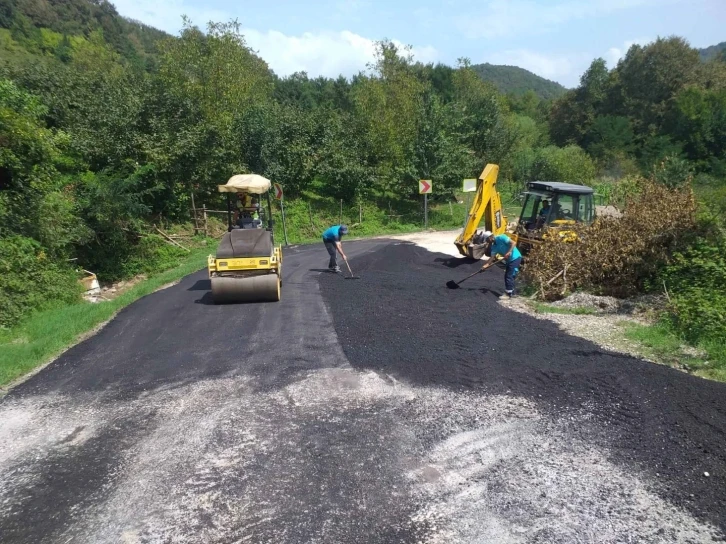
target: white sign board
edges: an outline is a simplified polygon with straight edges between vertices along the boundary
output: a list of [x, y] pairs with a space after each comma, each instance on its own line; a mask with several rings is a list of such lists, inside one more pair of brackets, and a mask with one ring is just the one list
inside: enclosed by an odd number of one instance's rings
[[464, 179], [463, 182], [463, 192], [473, 192], [477, 190], [477, 179]]

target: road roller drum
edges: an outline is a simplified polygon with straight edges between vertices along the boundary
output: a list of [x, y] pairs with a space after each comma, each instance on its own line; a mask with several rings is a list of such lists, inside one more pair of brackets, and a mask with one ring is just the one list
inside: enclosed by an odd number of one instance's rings
[[279, 276], [273, 273], [255, 276], [219, 276], [211, 278], [212, 297], [215, 303], [254, 302], [275, 302], [280, 300], [281, 290]]

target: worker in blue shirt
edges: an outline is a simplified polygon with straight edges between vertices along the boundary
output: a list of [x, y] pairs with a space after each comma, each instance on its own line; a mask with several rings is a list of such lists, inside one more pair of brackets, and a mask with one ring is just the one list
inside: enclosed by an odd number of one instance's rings
[[494, 236], [490, 231], [485, 231], [484, 236], [490, 245], [490, 259], [496, 258], [497, 255], [502, 255], [506, 265], [505, 276], [505, 289], [507, 294], [510, 298], [514, 296], [515, 282], [515, 278], [518, 273], [521, 262], [521, 254], [516, 246], [515, 242], [507, 236], [503, 234]]
[[323, 232], [322, 238], [325, 246], [330, 256], [328, 269], [335, 272], [340, 272], [340, 268], [337, 264], [336, 259], [336, 252], [339, 252], [344, 261], [347, 261], [347, 257], [343, 251], [341, 242], [342, 236], [348, 234], [348, 226], [340, 224], [332, 226]]

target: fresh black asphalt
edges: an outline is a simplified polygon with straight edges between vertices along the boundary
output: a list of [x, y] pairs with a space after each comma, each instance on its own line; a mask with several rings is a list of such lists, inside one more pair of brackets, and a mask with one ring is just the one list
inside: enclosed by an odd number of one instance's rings
[[335, 278], [321, 277], [322, 293], [333, 314], [335, 328], [348, 359], [354, 367], [390, 374], [406, 382], [521, 396], [539, 403], [540, 409], [556, 418], [572, 410], [585, 410], [595, 417], [595, 425], [581, 432], [606, 446], [617, 464], [635, 464], [651, 476], [652, 488], [672, 503], [726, 530], [726, 384], [701, 379], [673, 369], [607, 351], [590, 342], [563, 334], [554, 323], [503, 309], [498, 300], [503, 293], [503, 270], [496, 267], [465, 282], [456, 291], [445, 287], [450, 279], [459, 280], [480, 268], [482, 264], [431, 253], [409, 244], [388, 245], [376, 253], [353, 261], [354, 268], [364, 279], [359, 282], [337, 282]]
[[[471, 273], [477, 265], [428, 252], [408, 244], [380, 240], [349, 243], [346, 248], [359, 281], [344, 281], [342, 276], [317, 272], [328, 260], [321, 246], [286, 249], [283, 265], [283, 301], [275, 304], [212, 305], [205, 270], [133, 303], [93, 337], [76, 346], [0, 401], [0, 408], [38, 398], [76, 398], [100, 409], [120, 403], [135, 403], [153, 392], [182, 390], [201, 382], [243, 377], [253, 392], [271, 396], [313, 371], [346, 367], [374, 371], [410, 384], [523, 396], [532, 400], [554, 418], [572, 409], [592, 412], [592, 424], [581, 431], [583, 437], [607, 448], [616, 464], [635, 466], [649, 476], [651, 488], [671, 503], [726, 530], [726, 386], [621, 355], [608, 353], [591, 343], [561, 333], [554, 324], [503, 309], [497, 301], [502, 289], [502, 273], [496, 269], [469, 280], [457, 291], [446, 289], [445, 282]], [[373, 456], [375, 440], [391, 429], [385, 415], [362, 409], [355, 416], [357, 428], [336, 417], [315, 422], [288, 422], [284, 413], [263, 414], [287, 441], [244, 468], [249, 487], [227, 491], [239, 499], [273, 473], [276, 481], [260, 488], [295, 522], [285, 533], [287, 542], [312, 542], [325, 516], [341, 512], [336, 534], [341, 542], [352, 542], [366, 534], [376, 534], [377, 542], [417, 542], [417, 534], [390, 521], [407, 515], [407, 504], [383, 487], [399, 480], [385, 460], [386, 450]], [[164, 405], [151, 405], [113, 417], [113, 424], [77, 447], [52, 451], [11, 467], [21, 484], [2, 500], [11, 505], [0, 513], [0, 541], [7, 543], [76, 542], [73, 524], [114, 492], [119, 461], [143, 438], [154, 432]], [[257, 542], [271, 542], [280, 537], [271, 521], [237, 531]], [[343, 446], [366, 456], [355, 470], [337, 454]], [[378, 500], [360, 506], [353, 497], [362, 490]], [[234, 432], [246, 426], [244, 411], [240, 410]], [[297, 465], [301, 450], [310, 462]], [[262, 415], [250, 413], [249, 424]], [[141, 541], [172, 542], [172, 538]]]

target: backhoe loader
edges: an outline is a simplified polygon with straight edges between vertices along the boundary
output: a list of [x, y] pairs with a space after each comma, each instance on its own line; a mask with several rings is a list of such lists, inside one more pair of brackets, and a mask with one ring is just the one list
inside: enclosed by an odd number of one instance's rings
[[[495, 186], [499, 170], [498, 165], [488, 163], [478, 179], [476, 194], [462, 232], [454, 242], [462, 256], [479, 259], [488, 252], [488, 244], [477, 238], [477, 230], [482, 219], [484, 219], [484, 230], [489, 231], [494, 235], [505, 234], [514, 241], [524, 257], [532, 247], [548, 237], [555, 235], [567, 241], [573, 241], [577, 239], [576, 233], [566, 227], [578, 223], [590, 224], [595, 218], [595, 208], [593, 200], [594, 189], [586, 186], [567, 183], [535, 181], [527, 183], [527, 189], [523, 194], [525, 198], [518, 222], [509, 232], [501, 204], [501, 198]], [[545, 201], [550, 205], [544, 208]]]
[[456, 240], [455, 244], [462, 255], [475, 259], [479, 259], [485, 254], [486, 244], [476, 238], [477, 230], [483, 218], [485, 223], [484, 228], [496, 235], [504, 233], [506, 229], [506, 218], [503, 214], [500, 195], [496, 189], [496, 183], [499, 170], [499, 166], [494, 164], [487, 164], [477, 181], [477, 190], [468, 216], [462, 232]]

